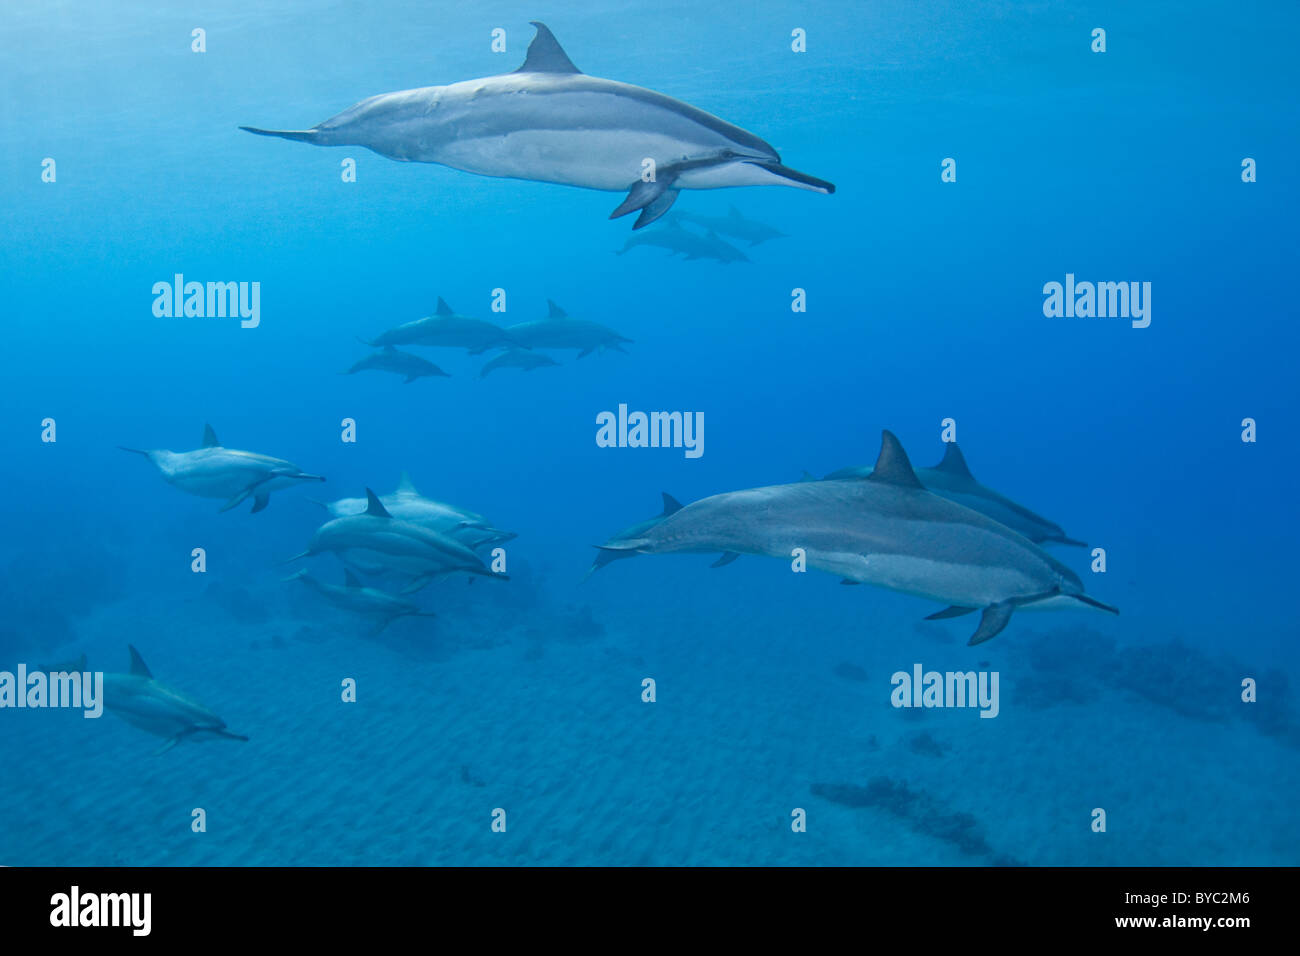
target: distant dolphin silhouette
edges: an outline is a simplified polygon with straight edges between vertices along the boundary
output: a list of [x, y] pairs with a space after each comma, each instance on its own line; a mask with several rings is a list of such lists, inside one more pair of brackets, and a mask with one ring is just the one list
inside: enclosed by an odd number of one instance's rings
[[[574, 65], [545, 24], [532, 22], [537, 31], [522, 66], [508, 74], [373, 96], [308, 130], [277, 130], [243, 126], [248, 132], [326, 146], [360, 145], [393, 160], [434, 163], [485, 176], [514, 178], [629, 193], [610, 218], [641, 211], [633, 228], [641, 228], [666, 213], [681, 190], [757, 185], [784, 185], [830, 194], [835, 185], [784, 166], [776, 150], [756, 135], [669, 96], [629, 84], [585, 75]], [[644, 178], [647, 158], [655, 163], [653, 178]]]

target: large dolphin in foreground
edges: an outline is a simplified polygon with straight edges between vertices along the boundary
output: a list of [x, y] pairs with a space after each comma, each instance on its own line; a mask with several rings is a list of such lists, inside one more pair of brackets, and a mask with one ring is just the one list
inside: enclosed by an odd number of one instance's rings
[[[652, 90], [583, 74], [571, 61], [545, 24], [532, 22], [537, 31], [521, 68], [504, 75], [372, 96], [308, 130], [276, 130], [242, 126], [246, 131], [324, 146], [360, 145], [396, 161], [436, 163], [480, 175], [556, 183], [628, 194], [610, 218], [641, 210], [634, 229], [654, 221], [670, 209], [680, 190], [757, 185], [786, 185], [827, 194], [836, 190], [831, 183], [785, 167], [775, 149], [756, 135], [685, 103]], [[654, 161], [654, 176], [646, 182], [646, 159]]]
[[271, 492], [303, 481], [325, 481], [323, 477], [305, 473], [291, 462], [254, 453], [223, 448], [210, 425], [205, 425], [202, 447], [193, 451], [180, 453], [164, 450], [143, 450], [123, 447], [122, 450], [146, 456], [157, 468], [166, 482], [197, 496], [228, 499], [220, 511], [227, 511], [251, 496], [254, 501], [251, 513], [259, 512], [267, 506]]
[[134, 646], [128, 646], [130, 657], [129, 673], [104, 673], [104, 707], [138, 728], [167, 739], [155, 754], [163, 753], [185, 740], [196, 740], [217, 737], [245, 741], [249, 738], [228, 731], [223, 720], [196, 700], [156, 680]]
[[[914, 469], [918, 478], [927, 490], [977, 511], [1020, 533], [1036, 544], [1055, 543], [1084, 547], [1086, 543], [1068, 537], [1061, 527], [978, 482], [974, 477], [956, 443], [947, 443], [942, 461], [931, 468]], [[826, 480], [864, 478], [870, 475], [871, 467], [848, 467], [826, 475]]]
[[1117, 610], [1087, 596], [1076, 573], [1024, 537], [984, 515], [924, 490], [896, 436], [885, 430], [880, 454], [871, 475], [865, 480], [805, 482], [720, 494], [694, 502], [646, 530], [640, 537], [610, 541], [603, 548], [641, 553], [702, 552], [748, 553], [790, 559], [794, 548], [803, 548], [808, 565], [842, 576], [847, 583], [867, 583], [921, 596], [950, 605], [929, 618], [955, 617], [982, 609], [981, 622], [968, 643], [979, 644], [1001, 632], [1016, 609], [1090, 606], [1118, 614]]

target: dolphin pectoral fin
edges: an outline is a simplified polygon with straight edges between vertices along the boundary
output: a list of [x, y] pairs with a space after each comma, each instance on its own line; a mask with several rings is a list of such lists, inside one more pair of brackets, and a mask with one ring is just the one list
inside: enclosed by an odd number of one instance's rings
[[952, 606], [926, 616], [923, 620], [939, 620], [953, 618], [966, 615], [974, 612], [977, 608], [960, 606]]
[[588, 348], [581, 350], [576, 358], [580, 359], [590, 354], [594, 351], [594, 347]]
[[677, 196], [677, 191], [670, 188], [677, 175], [662, 171], [663, 175], [652, 181], [637, 180], [629, 189], [628, 194], [622, 203], [611, 212], [609, 219], [619, 218], [637, 210], [645, 210], [634, 225], [635, 230], [659, 218], [671, 207]]
[[666, 189], [660, 196], [643, 208], [633, 226], [633, 231], [638, 230], [655, 222], [671, 208], [678, 196], [680, 190]]
[[366, 634], [367, 638], [372, 638], [376, 637], [385, 630], [394, 618], [391, 616], [382, 616], [379, 620]]
[[244, 490], [229, 500], [218, 512], [223, 513], [230, 510], [238, 505], [248, 498], [253, 489], [249, 488]]
[[147, 458], [149, 457], [149, 452], [144, 450], [130, 448], [123, 446], [116, 446], [121, 450], [143, 456]]
[[403, 595], [414, 593], [420, 590], [436, 579], [440, 575], [434, 574], [426, 574], [414, 578], [403, 588], [398, 592]]
[[862, 582], [844, 578], [839, 583], [845, 586], [852, 586], [861, 585]]
[[156, 757], [166, 753], [175, 747], [181, 741], [181, 735], [177, 735], [169, 739], [150, 755]]
[[710, 565], [711, 568], [717, 568], [722, 567], [733, 562], [741, 556], [738, 552], [724, 552], [719, 558]]
[[968, 646], [973, 646], [984, 642], [994, 637], [1004, 629], [1009, 622], [1015, 607], [1014, 603], [1010, 601], [1003, 601], [986, 607], [983, 611], [979, 626], [968, 642]]
[[249, 513], [257, 513], [265, 509], [269, 503], [270, 492], [263, 492], [254, 495], [254, 505]]

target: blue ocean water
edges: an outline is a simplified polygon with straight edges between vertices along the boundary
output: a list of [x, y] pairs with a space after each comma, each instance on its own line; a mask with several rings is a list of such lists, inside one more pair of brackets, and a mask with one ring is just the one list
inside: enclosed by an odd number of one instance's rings
[[[1295, 411], [1294, 176], [1297, 11], [1289, 4], [831, 2], [808, 4], [251, 3], [219, 3], [41, 3], [0, 9], [0, 175], [6, 346], [0, 353], [4, 464], [0, 668], [87, 656], [92, 669], [122, 672], [133, 644], [160, 680], [201, 700], [249, 741], [188, 742], [155, 756], [160, 741], [121, 721], [52, 710], [0, 710], [0, 864], [1296, 864], [1300, 712], [1295, 695], [1293, 444], [1283, 425]], [[630, 218], [607, 219], [622, 196], [250, 136], [237, 127], [308, 128], [372, 94], [501, 73], [520, 64], [539, 17], [583, 72], [660, 90], [764, 137], [791, 167], [837, 184], [834, 196], [778, 187], [683, 192], [673, 211], [718, 216], [738, 210], [783, 232], [730, 265], [633, 247]], [[713, 570], [706, 555], [636, 557], [582, 579], [601, 541], [660, 510], [664, 490], [683, 501], [873, 462], [886, 427], [922, 466], [938, 461], [948, 418], [976, 477], [1105, 551], [1105, 573], [1092, 572], [1090, 550], [1049, 546], [1120, 613], [1019, 613], [994, 641], [968, 648], [972, 618], [922, 623], [934, 603], [753, 556]], [[411, 597], [439, 617], [398, 620], [381, 632], [283, 579], [325, 515], [311, 500], [391, 492], [404, 469], [422, 494], [478, 512], [519, 536], [506, 545], [510, 581], [441, 579]], [[462, 313], [506, 324], [542, 318], [548, 298], [633, 340], [624, 353], [553, 353], [560, 367], [478, 376], [485, 356], [412, 346], [451, 375], [408, 383], [378, 372], [339, 376], [368, 350], [356, 340], [431, 313], [439, 295]], [[328, 482], [276, 491], [264, 513], [183, 494], [123, 447], [193, 450], [209, 422], [226, 445], [288, 459]], [[152, 286], [179, 273], [192, 280], [260, 282], [260, 322], [154, 316]], [[597, 447], [595, 416], [619, 408], [703, 412], [705, 451]], [[1066, 278], [1151, 282], [1151, 322], [1044, 316], [1043, 286]], [[891, 674], [924, 670], [999, 672], [1001, 711], [893, 708]], [[342, 584], [342, 566], [328, 554], [306, 562], [321, 579]]]

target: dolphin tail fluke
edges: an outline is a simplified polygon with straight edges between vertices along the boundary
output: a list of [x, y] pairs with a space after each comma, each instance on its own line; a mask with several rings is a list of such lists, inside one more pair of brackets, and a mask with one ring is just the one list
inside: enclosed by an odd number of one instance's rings
[[979, 626], [968, 642], [968, 646], [973, 646], [989, 640], [997, 635], [1006, 627], [1010, 620], [1015, 607], [1014, 603], [1010, 601], [1002, 601], [984, 608]]
[[277, 130], [240, 126], [239, 129], [258, 135], [282, 138], [297, 141], [311, 143], [319, 143], [320, 131], [315, 129], [303, 130]]

